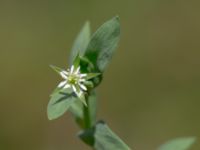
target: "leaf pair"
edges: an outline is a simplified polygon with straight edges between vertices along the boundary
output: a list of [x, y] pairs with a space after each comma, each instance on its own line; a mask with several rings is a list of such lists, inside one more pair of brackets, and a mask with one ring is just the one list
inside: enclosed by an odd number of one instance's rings
[[111, 59], [119, 41], [120, 37], [120, 30], [119, 17], [114, 17], [114, 18], [110, 20], [105, 23], [94, 33], [92, 37], [90, 37], [90, 26], [88, 22], [85, 24], [77, 38], [72, 49], [70, 60], [70, 62], [72, 62], [78, 53], [85, 58], [91, 62], [95, 67], [95, 69], [101, 72], [105, 72], [104, 71]]

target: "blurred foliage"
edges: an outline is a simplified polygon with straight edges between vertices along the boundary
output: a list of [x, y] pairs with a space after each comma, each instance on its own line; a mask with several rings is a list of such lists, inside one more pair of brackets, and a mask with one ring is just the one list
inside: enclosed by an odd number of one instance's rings
[[182, 138], [177, 138], [169, 141], [159, 147], [159, 150], [188, 150], [196, 140], [196, 138], [194, 137], [180, 137]]
[[[7, 150], [63, 150], [67, 149], [86, 150], [89, 148], [77, 140], [74, 134], [77, 130], [72, 118], [68, 115], [52, 123], [47, 120], [46, 111], [46, 106], [49, 99], [48, 95], [59, 82], [57, 75], [53, 73], [48, 64], [55, 64], [64, 68], [63, 64], [67, 64], [69, 60], [67, 60], [73, 41], [78, 31], [86, 20], [91, 20], [93, 31], [101, 24], [108, 19], [117, 14], [121, 17], [122, 33], [119, 47], [110, 67], [106, 72], [106, 77], [99, 90], [101, 94], [99, 98], [99, 107], [101, 108], [98, 112], [99, 116], [103, 117], [114, 131], [131, 147], [143, 150], [153, 150], [162, 143], [172, 138], [183, 136], [200, 136], [200, 123], [199, 116], [200, 94], [199, 90], [200, 76], [199, 64], [200, 65], [199, 53], [200, 46], [199, 42], [200, 36], [200, 10], [198, 1], [184, 1], [178, 0], [174, 1], [148, 0], [139, 1], [125, 0], [111, 1], [104, 0], [100, 1], [84, 0], [61, 0], [55, 1], [51, 0], [47, 1], [31, 0], [0, 0], [0, 41], [1, 39], [0, 52], [1, 78], [0, 93], [1, 106], [0, 113], [1, 120], [0, 129], [0, 149]], [[200, 148], [200, 142], [197, 142], [191, 150], [196, 150]]]

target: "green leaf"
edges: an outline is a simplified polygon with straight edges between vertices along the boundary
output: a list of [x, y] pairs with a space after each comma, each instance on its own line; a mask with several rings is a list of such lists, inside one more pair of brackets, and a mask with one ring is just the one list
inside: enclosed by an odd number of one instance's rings
[[87, 21], [84, 25], [76, 39], [74, 43], [71, 51], [70, 59], [70, 63], [71, 65], [73, 61], [78, 54], [80, 54], [82, 56], [85, 52], [85, 51], [90, 39], [90, 23]]
[[85, 57], [81, 57], [80, 60], [81, 58], [80, 63], [80, 64], [82, 72], [88, 73], [91, 72], [96, 71], [95, 68], [94, 64], [88, 59]]
[[50, 97], [51, 97], [55, 94], [60, 92], [61, 88], [58, 87], [57, 86], [51, 94]]
[[87, 73], [86, 80], [89, 80], [98, 76], [102, 74], [100, 73]]
[[79, 98], [83, 104], [87, 107], [86, 98], [85, 100], [85, 95], [83, 93], [82, 96], [81, 94]]
[[91, 89], [95, 86], [94, 85], [92, 81], [85, 81], [84, 83], [87, 87], [87, 88]]
[[69, 110], [73, 115], [77, 124], [78, 124], [80, 128], [84, 128], [83, 112], [83, 103], [79, 100], [78, 100], [74, 102], [69, 109]]
[[81, 140], [85, 143], [91, 146], [92, 148], [95, 142], [94, 136], [95, 128], [93, 127], [94, 128], [90, 128], [79, 132], [78, 135]]
[[107, 65], [110, 61], [113, 55], [114, 51], [117, 46], [120, 36], [120, 30], [119, 17], [114, 17], [114, 18], [104, 23], [93, 35], [90, 41], [85, 53], [85, 57], [88, 59], [95, 65], [96, 69], [102, 72], [104, 71]]
[[50, 101], [49, 101], [47, 109], [47, 113], [49, 120], [52, 120], [57, 118], [64, 114], [69, 108], [77, 99], [78, 98], [74, 97], [71, 91], [67, 91], [66, 89], [61, 89], [63, 90], [58, 91], [51, 95]]
[[71, 106], [69, 109], [70, 112], [77, 118], [83, 119], [83, 103], [79, 100], [77, 101], [75, 101]]
[[159, 147], [158, 150], [188, 150], [191, 146], [196, 140], [196, 138], [194, 137], [181, 137], [183, 138], [179, 138], [171, 140], [164, 144]]
[[87, 80], [90, 80], [92, 83], [92, 87], [91, 84], [88, 86], [93, 88], [97, 86], [101, 83], [103, 77], [102, 72], [101, 74], [99, 70], [95, 68], [94, 64], [93, 64], [85, 57], [81, 57], [80, 64], [81, 68], [81, 72], [89, 74]]
[[74, 58], [73, 63], [74, 68], [77, 69], [80, 65], [80, 57], [78, 53], [77, 56]]
[[116, 134], [111, 131], [111, 129], [104, 123], [100, 122], [96, 125], [94, 137], [95, 137], [95, 142], [94, 146], [96, 150], [130, 150], [130, 149]]

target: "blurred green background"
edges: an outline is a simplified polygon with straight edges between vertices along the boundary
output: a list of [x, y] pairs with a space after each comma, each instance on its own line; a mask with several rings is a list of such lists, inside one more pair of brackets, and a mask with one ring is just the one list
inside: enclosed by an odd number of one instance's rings
[[[67, 67], [68, 58], [73, 41], [82, 26], [86, 20], [90, 20], [93, 32], [104, 22], [117, 14], [121, 19], [121, 25], [122, 31], [121, 40], [117, 51], [105, 75], [104, 81], [98, 89], [99, 95], [99, 106], [98, 117], [106, 120], [109, 125], [129, 146], [138, 150], [153, 150], [162, 143], [170, 139], [181, 136], [200, 136], [200, 111], [199, 107], [200, 103], [200, 12], [198, 1], [166, 0], [72, 0], [0, 0], [0, 64], [1, 68], [0, 83], [0, 150], [88, 150], [90, 149], [77, 139], [75, 135], [78, 129], [69, 113], [57, 120], [51, 122], [47, 120], [46, 111], [46, 107], [49, 100], [49, 95], [55, 87], [59, 83], [60, 79], [56, 73], [50, 69], [49, 64], [53, 64], [62, 67]], [[200, 139], [194, 146], [192, 150], [200, 149]]]

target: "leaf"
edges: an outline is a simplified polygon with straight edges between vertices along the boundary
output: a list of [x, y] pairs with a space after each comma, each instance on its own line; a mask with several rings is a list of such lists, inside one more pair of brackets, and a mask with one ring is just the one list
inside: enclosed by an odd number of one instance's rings
[[104, 71], [107, 65], [110, 61], [114, 52], [114, 51], [117, 46], [119, 40], [120, 34], [120, 30], [119, 17], [114, 17], [114, 18], [104, 23], [93, 35], [90, 41], [85, 53], [85, 57], [91, 61], [96, 67], [96, 69], [102, 72]]
[[94, 87], [94, 85], [92, 81], [85, 81], [84, 84], [88, 87], [86, 88], [90, 88], [90, 89]]
[[98, 76], [102, 74], [100, 73], [87, 73], [86, 80], [89, 80]]
[[91, 146], [92, 148], [95, 142], [94, 136], [95, 128], [93, 127], [94, 128], [90, 128], [82, 131], [78, 133], [79, 138], [85, 143]]
[[71, 106], [69, 109], [70, 112], [77, 118], [83, 119], [83, 103], [79, 100], [80, 101], [75, 101]]
[[50, 97], [59, 92], [60, 92], [61, 89], [58, 87], [57, 86], [51, 94]]
[[85, 52], [85, 50], [89, 42], [90, 38], [90, 23], [87, 21], [84, 25], [76, 39], [73, 45], [71, 52], [70, 60], [70, 64], [72, 64], [73, 61], [78, 54], [80, 54], [82, 56]]
[[80, 65], [80, 57], [78, 53], [77, 56], [74, 58], [73, 63], [74, 68], [77, 69]]
[[81, 94], [79, 98], [83, 104], [87, 107], [86, 99], [84, 94]]
[[64, 114], [69, 108], [77, 99], [72, 93], [72, 92], [67, 91], [66, 89], [63, 89], [51, 95], [50, 101], [49, 101], [47, 109], [47, 113], [49, 120], [52, 120], [57, 118]]
[[74, 102], [69, 109], [69, 110], [73, 115], [77, 124], [78, 124], [80, 128], [84, 128], [83, 112], [83, 103], [79, 100], [78, 100]]
[[81, 69], [83, 72], [87, 73], [91, 72], [96, 71], [95, 68], [95, 67], [92, 62], [85, 57], [81, 57], [80, 59], [80, 63]]
[[196, 138], [194, 137], [181, 137], [183, 138], [179, 138], [169, 141], [166, 143], [162, 145], [157, 149], [159, 150], [188, 150], [191, 146], [196, 140]]
[[[97, 67], [93, 66], [95, 65], [91, 63], [90, 60], [89, 60], [85, 57], [81, 57], [80, 64], [81, 70], [82, 71], [80, 72], [87, 73], [88, 76], [86, 78], [92, 82], [92, 88], [96, 87], [97, 86], [101, 83], [103, 76], [103, 74], [99, 72], [99, 70], [95, 68]], [[90, 84], [89, 86], [91, 87]]]
[[116, 134], [111, 131], [111, 129], [104, 123], [100, 122], [96, 125], [94, 137], [95, 137], [95, 142], [94, 146], [96, 150], [130, 150], [130, 149]]

